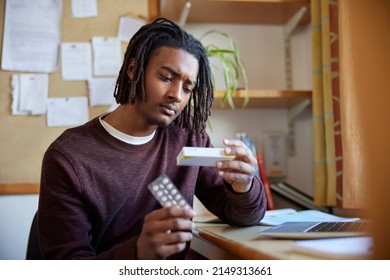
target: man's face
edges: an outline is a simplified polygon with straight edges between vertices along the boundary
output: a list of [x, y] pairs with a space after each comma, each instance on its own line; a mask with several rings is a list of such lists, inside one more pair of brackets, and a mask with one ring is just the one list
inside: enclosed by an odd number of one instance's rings
[[[187, 104], [189, 100], [196, 83], [199, 67], [198, 61], [194, 56], [183, 50], [170, 47], [162, 47], [151, 53], [145, 71], [145, 94], [146, 96], [144, 101], [138, 100], [134, 105], [139, 116], [150, 125], [165, 126], [171, 123], [181, 112]], [[131, 79], [131, 73], [129, 75]]]

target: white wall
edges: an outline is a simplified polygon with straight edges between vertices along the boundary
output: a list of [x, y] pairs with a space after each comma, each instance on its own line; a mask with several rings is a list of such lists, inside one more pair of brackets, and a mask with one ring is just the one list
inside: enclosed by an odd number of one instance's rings
[[9, 259], [14, 260], [25, 259], [28, 237], [33, 217], [37, 209], [38, 201], [38, 195], [10, 195], [6, 196], [0, 196], [0, 260], [4, 260]]
[[[248, 71], [248, 77], [251, 88], [264, 89], [285, 89], [283, 30], [281, 26], [235, 25], [220, 24], [218, 25], [187, 25], [186, 29], [197, 37], [207, 30], [214, 29], [227, 32], [236, 40], [243, 59]], [[220, 146], [224, 137], [235, 137], [237, 132], [246, 132], [248, 136], [252, 138], [258, 150], [261, 150], [262, 133], [269, 131], [281, 131], [287, 134], [287, 109], [268, 109], [226, 110], [214, 109], [212, 113], [211, 123], [213, 130], [207, 129], [215, 145]], [[28, 234], [30, 229], [32, 218], [37, 208], [38, 195], [20, 195], [18, 196], [0, 196], [0, 259], [25, 259]], [[288, 158], [288, 175], [286, 181], [299, 188], [310, 195], [313, 191], [312, 134], [312, 125], [311, 110], [307, 108], [297, 119], [295, 123], [296, 135], [296, 156]], [[310, 27], [296, 29], [292, 37], [293, 55], [293, 84], [295, 89], [311, 89], [311, 48]], [[221, 84], [221, 79], [217, 79], [217, 89]]]

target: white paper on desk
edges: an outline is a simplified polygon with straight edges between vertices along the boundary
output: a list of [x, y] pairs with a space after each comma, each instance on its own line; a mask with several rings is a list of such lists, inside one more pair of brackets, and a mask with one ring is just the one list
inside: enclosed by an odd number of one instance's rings
[[295, 213], [298, 211], [292, 208], [280, 208], [282, 209], [267, 210], [265, 214], [265, 217], [269, 217], [281, 215]]
[[46, 113], [46, 104], [48, 96], [48, 85], [49, 83], [48, 74], [13, 74], [12, 77], [12, 95], [13, 99], [12, 104], [12, 115], [25, 115], [29, 114], [34, 115], [41, 115]]
[[291, 250], [294, 252], [304, 253], [321, 258], [329, 259], [327, 258], [336, 259], [357, 259], [366, 258], [371, 256], [373, 252], [373, 241], [372, 237], [366, 236], [359, 237], [333, 238], [310, 240], [295, 241]]
[[63, 98], [48, 98], [47, 122], [48, 127], [74, 126], [81, 125], [87, 122], [89, 118], [88, 107], [88, 101], [87, 97], [65, 97]]
[[72, 13], [73, 17], [78, 18], [93, 17], [98, 16], [97, 1], [95, 0], [73, 0], [71, 1], [71, 5]]
[[117, 37], [122, 41], [125, 42], [129, 42], [130, 40], [137, 31], [146, 23], [144, 20], [130, 17], [126, 16], [124, 16], [120, 18]]
[[58, 66], [58, 56], [61, 34], [62, 0], [36, 0], [32, 1], [16, 0], [7, 0], [5, 13], [3, 43], [2, 60], [1, 66], [3, 70], [50, 73], [55, 71]]
[[92, 72], [92, 68], [91, 47], [90, 43], [82, 43], [69, 42], [61, 44], [61, 50], [62, 72], [62, 80], [87, 80], [91, 78]]
[[90, 106], [98, 106], [111, 105], [115, 103], [115, 100], [113, 95], [116, 83], [116, 78], [114, 77], [108, 77], [106, 78], [91, 78], [88, 82], [88, 83]]
[[261, 225], [265, 225], [274, 226], [279, 225], [286, 222], [299, 222], [322, 221], [355, 221], [360, 219], [358, 218], [347, 218], [341, 217], [323, 212], [318, 210], [307, 210], [297, 211], [291, 208], [290, 211], [279, 213], [269, 213], [269, 212], [278, 210], [271, 210], [266, 212], [268, 212], [265, 216], [259, 223]]
[[93, 37], [92, 40], [93, 56], [94, 60], [93, 62], [94, 76], [117, 76], [119, 72], [121, 65], [121, 45], [119, 39], [115, 37]]

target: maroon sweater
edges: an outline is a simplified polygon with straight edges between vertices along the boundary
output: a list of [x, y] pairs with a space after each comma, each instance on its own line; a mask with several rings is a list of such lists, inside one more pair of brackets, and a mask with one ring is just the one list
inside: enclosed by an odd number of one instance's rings
[[[264, 215], [266, 208], [266, 201], [262, 184], [255, 176], [249, 193], [236, 194], [228, 184], [219, 177], [214, 167], [189, 167], [176, 165], [176, 157], [183, 146], [212, 147], [209, 137], [196, 136], [189, 138], [185, 130], [173, 125], [158, 129], [153, 139], [144, 145], [130, 145], [113, 137], [101, 126], [98, 117], [82, 126], [67, 130], [51, 144], [44, 156], [42, 168], [38, 215], [38, 224], [41, 249], [45, 259], [135, 259], [136, 239], [140, 233], [145, 215], [161, 206], [147, 189], [148, 184], [162, 174], [167, 174], [192, 206], [194, 193], [206, 207], [226, 223], [237, 226], [255, 225]], [[183, 258], [186, 252], [171, 257], [174, 258]]]

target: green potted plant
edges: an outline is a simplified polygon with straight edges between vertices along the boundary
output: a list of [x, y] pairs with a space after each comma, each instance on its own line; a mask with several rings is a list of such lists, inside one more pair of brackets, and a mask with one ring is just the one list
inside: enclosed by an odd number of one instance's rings
[[221, 100], [221, 106], [224, 107], [227, 102], [231, 109], [235, 109], [234, 101], [233, 99], [234, 95], [239, 88], [239, 81], [241, 76], [244, 83], [242, 87], [244, 91], [244, 98], [243, 107], [245, 107], [249, 100], [248, 81], [245, 66], [242, 61], [236, 44], [232, 37], [227, 33], [216, 30], [210, 30], [203, 34], [199, 39], [204, 43], [205, 38], [213, 36], [218, 36], [228, 41], [229, 48], [221, 48], [214, 44], [204, 44], [207, 54], [210, 59], [211, 69], [213, 73], [213, 79], [215, 85], [215, 73], [219, 70], [216, 64], [219, 62], [221, 66], [225, 85], [225, 92]]

